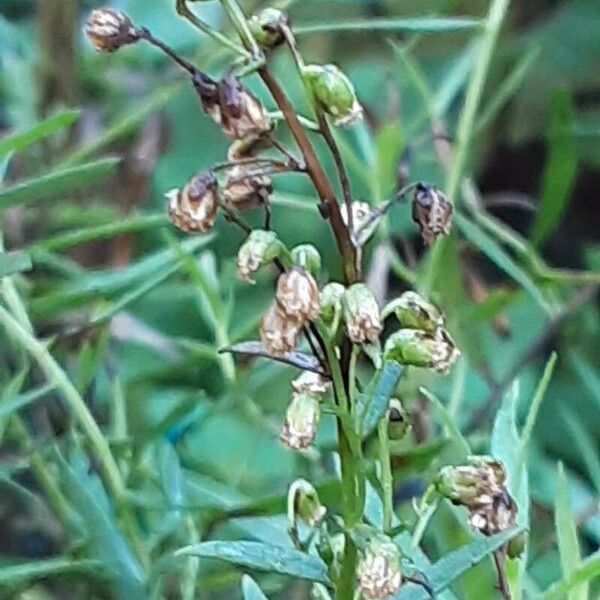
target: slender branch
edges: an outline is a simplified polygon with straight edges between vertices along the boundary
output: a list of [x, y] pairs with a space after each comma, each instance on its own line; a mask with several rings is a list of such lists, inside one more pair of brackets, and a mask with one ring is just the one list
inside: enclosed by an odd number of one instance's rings
[[156, 37], [146, 28], [141, 28], [136, 30], [137, 35], [142, 39], [161, 50], [164, 53], [184, 70], [189, 73], [192, 77], [198, 73], [198, 69], [189, 61], [181, 56], [169, 46]]
[[504, 550], [496, 550], [493, 554], [493, 558], [495, 567], [497, 572], [498, 582], [498, 587], [501, 594], [504, 600], [511, 600], [511, 595], [509, 586], [504, 569]]
[[216, 171], [228, 169], [237, 166], [241, 166], [259, 164], [264, 164], [273, 165], [284, 168], [290, 168], [290, 165], [281, 161], [267, 157], [247, 157], [249, 158], [244, 158], [217, 163], [211, 167], [211, 171]]

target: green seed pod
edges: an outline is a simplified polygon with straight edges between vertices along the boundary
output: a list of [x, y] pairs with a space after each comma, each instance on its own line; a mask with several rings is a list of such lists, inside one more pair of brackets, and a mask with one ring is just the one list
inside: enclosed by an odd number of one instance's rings
[[441, 374], [446, 374], [454, 362], [460, 354], [453, 341], [445, 330], [440, 328], [433, 334], [418, 330], [408, 329], [402, 329], [391, 335], [385, 343], [384, 352], [384, 359], [394, 360], [400, 364], [432, 369]]
[[415, 292], [411, 291], [407, 291], [398, 298], [389, 303], [383, 310], [384, 314], [389, 314], [394, 313], [399, 321], [401, 328], [410, 329], [422, 330], [433, 334], [439, 327], [443, 326], [443, 318], [440, 312], [435, 306], [428, 302]]
[[335, 282], [331, 282], [324, 286], [320, 293], [320, 298], [321, 318], [327, 323], [331, 323], [342, 308], [342, 302], [346, 289], [342, 284]]
[[313, 527], [323, 519], [327, 511], [325, 507], [321, 503], [316, 489], [307, 481], [303, 479], [298, 479], [291, 486], [288, 493], [288, 519], [291, 524], [295, 524], [298, 519], [310, 527]]
[[284, 36], [282, 32], [282, 26], [288, 26], [288, 18], [286, 14], [278, 9], [269, 7], [250, 17], [248, 21], [249, 28], [257, 43], [264, 48], [273, 48], [284, 42]]
[[291, 254], [293, 263], [303, 268], [315, 277], [318, 277], [321, 270], [321, 257], [317, 249], [312, 244], [301, 244], [296, 246], [291, 250]]
[[283, 244], [273, 231], [257, 230], [253, 230], [238, 251], [237, 262], [238, 273], [242, 279], [250, 283], [254, 283], [251, 276], [259, 267], [280, 257], [285, 250]]
[[374, 600], [384, 598], [393, 594], [398, 590], [402, 582], [401, 563], [400, 551], [391, 539], [383, 534], [379, 534], [370, 539], [361, 558], [357, 570], [359, 589], [366, 598]]
[[343, 300], [344, 318], [348, 336], [353, 343], [376, 342], [382, 329], [381, 313], [376, 299], [372, 292], [365, 284], [357, 283], [348, 288], [345, 293]]
[[353, 84], [339, 68], [331, 64], [326, 65], [308, 65], [303, 68], [302, 75], [310, 87], [316, 99], [324, 110], [333, 117], [335, 126], [343, 126], [354, 122], [362, 117], [363, 110], [357, 99]]
[[388, 437], [392, 440], [398, 440], [403, 438], [406, 434], [410, 427], [409, 415], [398, 398], [391, 398], [388, 414]]

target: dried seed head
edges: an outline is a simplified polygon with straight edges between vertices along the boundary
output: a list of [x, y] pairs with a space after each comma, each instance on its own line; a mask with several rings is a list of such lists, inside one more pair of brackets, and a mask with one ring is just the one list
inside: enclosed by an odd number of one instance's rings
[[301, 267], [294, 266], [279, 277], [277, 285], [276, 298], [281, 308], [284, 313], [299, 320], [303, 323], [307, 321], [316, 319], [319, 314], [320, 309], [319, 304], [319, 292], [317, 284], [314, 278]]
[[284, 444], [290, 448], [298, 450], [307, 448], [313, 441], [320, 418], [320, 406], [318, 397], [309, 393], [294, 394], [294, 395], [287, 409], [283, 428], [280, 435], [280, 439]]
[[387, 536], [377, 535], [369, 541], [357, 569], [359, 588], [363, 595], [369, 599], [380, 599], [394, 594], [399, 588], [402, 582], [400, 555], [399, 549]]
[[238, 79], [231, 75], [225, 76], [220, 82], [216, 82], [204, 74], [200, 74], [194, 78], [194, 86], [200, 97], [204, 111], [222, 127], [224, 133], [231, 139], [238, 140], [252, 141], [271, 130], [272, 124], [264, 107], [254, 95], [242, 86]]
[[315, 277], [319, 275], [321, 268], [321, 257], [317, 249], [312, 244], [301, 244], [294, 247], [291, 251], [292, 261], [297, 265], [303, 268]]
[[318, 396], [327, 393], [331, 386], [331, 382], [320, 374], [310, 371], [303, 371], [302, 374], [292, 381], [292, 388], [297, 393], [309, 393]]
[[138, 41], [139, 36], [132, 22], [127, 15], [120, 11], [109, 8], [100, 8], [92, 11], [85, 25], [85, 32], [90, 41], [98, 51], [111, 52], [116, 50], [125, 45]]
[[[515, 502], [506, 490], [502, 489], [498, 494], [493, 497], [491, 502], [482, 504], [471, 509], [469, 513], [469, 523], [472, 528], [477, 530], [483, 534], [489, 536], [508, 530], [515, 526], [517, 513], [517, 508]], [[517, 549], [513, 548], [513, 553]]]
[[325, 507], [321, 503], [316, 489], [307, 481], [303, 479], [297, 479], [290, 487], [288, 494], [288, 517], [294, 522], [298, 519], [310, 527], [313, 527], [323, 519], [327, 511]]
[[262, 344], [269, 353], [275, 356], [282, 356], [296, 348], [298, 335], [302, 327], [300, 322], [284, 313], [277, 302], [273, 302], [269, 307], [262, 319], [260, 329], [260, 335]]
[[258, 270], [259, 267], [274, 260], [279, 257], [283, 249], [283, 245], [275, 233], [271, 231], [259, 230], [253, 230], [249, 235], [244, 243], [240, 248], [237, 257], [237, 267], [239, 276], [245, 281], [250, 283], [254, 283], [251, 275]]
[[282, 26], [288, 26], [288, 18], [285, 13], [275, 8], [266, 8], [256, 14], [251, 16], [248, 23], [251, 32], [258, 44], [264, 48], [273, 48], [284, 42], [284, 36], [282, 30]]
[[170, 190], [166, 195], [168, 215], [171, 221], [180, 229], [188, 233], [208, 231], [214, 224], [218, 207], [217, 192], [217, 183], [213, 173], [209, 171], [199, 173], [189, 180], [183, 188]]
[[223, 199], [225, 203], [240, 210], [261, 206], [268, 198], [272, 191], [272, 181], [269, 176], [253, 173], [253, 169], [247, 165], [237, 165], [228, 169], [223, 187]]
[[376, 299], [372, 292], [365, 284], [357, 283], [348, 288], [345, 293], [343, 299], [343, 303], [344, 317], [348, 336], [352, 342], [356, 343], [373, 342], [377, 340], [382, 328], [382, 324], [380, 310]]
[[432, 369], [441, 374], [446, 374], [452, 365], [460, 354], [454, 343], [447, 332], [440, 327], [434, 334], [419, 330], [402, 329], [391, 335], [385, 343], [384, 352], [384, 357], [389, 360], [394, 360], [400, 364]]
[[426, 245], [430, 245], [440, 234], [448, 235], [450, 233], [453, 210], [453, 205], [443, 193], [438, 188], [421, 183], [416, 185], [412, 206], [412, 220], [419, 225], [420, 230], [423, 240]]
[[343, 299], [346, 289], [342, 284], [336, 282], [332, 282], [325, 285], [321, 291], [320, 296], [320, 301], [321, 317], [325, 322], [330, 323], [341, 310], [342, 308]]
[[395, 314], [402, 328], [411, 329], [418, 329], [433, 333], [439, 328], [443, 326], [444, 320], [439, 310], [433, 305], [425, 300], [418, 294], [412, 291], [406, 291], [399, 298], [391, 302], [384, 310], [388, 314], [392, 312]]
[[398, 398], [391, 398], [388, 413], [388, 437], [393, 440], [398, 440], [403, 438], [406, 434], [410, 427], [409, 415]]
[[506, 470], [502, 462], [490, 456], [484, 455], [472, 455], [467, 458], [470, 465], [479, 468], [485, 468], [490, 470], [498, 487], [504, 487], [507, 480], [507, 475]]
[[325, 112], [332, 116], [336, 126], [342, 126], [350, 124], [362, 118], [363, 110], [357, 99], [353, 84], [339, 68], [331, 64], [326, 65], [308, 65], [304, 67], [302, 72], [303, 76], [310, 86], [315, 97]]

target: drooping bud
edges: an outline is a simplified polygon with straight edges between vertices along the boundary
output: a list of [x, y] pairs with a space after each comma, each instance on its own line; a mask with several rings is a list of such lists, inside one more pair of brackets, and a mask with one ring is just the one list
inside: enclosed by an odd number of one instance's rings
[[278, 9], [269, 7], [250, 17], [248, 24], [251, 32], [258, 44], [264, 48], [274, 48], [284, 42], [284, 36], [282, 32], [282, 26], [287, 26], [288, 22], [288, 18], [286, 14]]
[[441, 234], [447, 235], [450, 233], [453, 210], [453, 205], [441, 191], [433, 186], [420, 183], [416, 185], [412, 206], [412, 219], [419, 226], [422, 237], [425, 244], [429, 245]]
[[325, 285], [321, 291], [320, 296], [321, 317], [325, 322], [330, 323], [341, 310], [342, 308], [343, 299], [346, 289], [342, 284], [336, 282], [332, 282]]
[[194, 86], [200, 97], [204, 111], [222, 126], [224, 134], [235, 140], [253, 140], [270, 131], [272, 127], [271, 121], [263, 105], [253, 94], [243, 87], [239, 80], [231, 75], [225, 76], [221, 81], [217, 82], [204, 74], [198, 74], [194, 79]]
[[388, 413], [388, 435], [389, 439], [396, 440], [402, 439], [406, 434], [410, 427], [409, 415], [398, 398], [391, 398]]
[[250, 283], [254, 283], [251, 276], [259, 267], [272, 261], [280, 256], [285, 247], [273, 231], [259, 230], [253, 230], [238, 251], [237, 260], [237, 267], [240, 277], [244, 280]]
[[331, 381], [327, 379], [320, 374], [310, 371], [304, 371], [297, 378], [292, 381], [292, 388], [297, 393], [309, 393], [318, 396], [327, 393], [331, 386]]
[[463, 466], [443, 466], [435, 479], [434, 485], [439, 494], [447, 498], [456, 504], [461, 504], [471, 508], [491, 504], [494, 497], [503, 490], [498, 484], [494, 474], [489, 468], [470, 465]]
[[400, 364], [432, 369], [441, 374], [446, 374], [460, 354], [453, 341], [445, 330], [441, 328], [432, 334], [421, 330], [401, 329], [390, 336], [385, 343], [384, 354], [385, 359], [394, 360]]
[[342, 126], [350, 124], [362, 118], [363, 110], [357, 99], [353, 84], [339, 68], [331, 64], [326, 65], [306, 65], [301, 72], [305, 80], [309, 85], [315, 97], [325, 112], [332, 116], [336, 126]]
[[[371, 210], [369, 204], [365, 202], [355, 201], [351, 203], [353, 232], [357, 232], [360, 231], [360, 243], [363, 244], [372, 236], [377, 226], [377, 219], [373, 220], [370, 224], [365, 227], [363, 227], [369, 220], [371, 214]], [[346, 203], [343, 203], [340, 208], [343, 221], [348, 227], [348, 211]]]
[[320, 419], [320, 406], [318, 397], [309, 393], [295, 394], [287, 408], [285, 420], [280, 436], [280, 440], [288, 447], [297, 450], [306, 448], [313, 442], [318, 424]]
[[267, 200], [273, 189], [270, 176], [253, 173], [253, 169], [247, 165], [236, 165], [228, 169], [223, 187], [223, 199], [225, 203], [240, 210], [261, 206]]
[[274, 301], [267, 310], [261, 321], [260, 330], [260, 336], [262, 344], [269, 353], [275, 356], [282, 356], [296, 348], [298, 335], [302, 327], [301, 322], [285, 314], [281, 309], [278, 303]]
[[132, 22], [127, 15], [120, 11], [109, 8], [100, 8], [92, 11], [85, 25], [85, 33], [97, 51], [108, 52], [116, 51], [121, 47], [138, 41], [139, 35]]
[[199, 232], [207, 232], [214, 224], [218, 208], [217, 189], [217, 183], [213, 173], [209, 170], [199, 173], [189, 180], [182, 189], [173, 189], [166, 193], [168, 215], [171, 221], [180, 229], [188, 233]]
[[293, 263], [303, 268], [308, 272], [315, 277], [319, 275], [321, 268], [321, 257], [317, 249], [312, 244], [300, 244], [291, 249], [291, 254]]
[[402, 582], [400, 551], [390, 538], [381, 534], [372, 538], [368, 543], [357, 569], [359, 589], [366, 598], [374, 600], [384, 598], [393, 594], [398, 590]]
[[277, 285], [276, 298], [283, 312], [288, 315], [297, 319], [304, 323], [316, 319], [319, 314], [319, 292], [317, 284], [313, 277], [301, 267], [294, 266], [279, 277]]
[[377, 340], [382, 328], [381, 316], [379, 307], [374, 295], [366, 285], [361, 283], [357, 283], [348, 288], [345, 293], [343, 299], [343, 303], [344, 317], [348, 336], [352, 342], [356, 343], [373, 342]]
[[299, 520], [312, 528], [323, 519], [327, 511], [325, 506], [321, 504], [318, 494], [314, 486], [304, 479], [298, 479], [291, 486], [288, 493], [288, 519], [293, 523]]
[[443, 318], [439, 310], [433, 305], [425, 300], [418, 294], [412, 291], [406, 291], [399, 298], [389, 303], [384, 309], [384, 314], [395, 314], [402, 328], [422, 330], [433, 334], [438, 328], [443, 326]]

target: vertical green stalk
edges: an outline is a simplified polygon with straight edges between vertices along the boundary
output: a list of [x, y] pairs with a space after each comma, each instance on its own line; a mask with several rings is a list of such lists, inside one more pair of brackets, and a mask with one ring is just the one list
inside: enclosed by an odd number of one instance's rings
[[379, 420], [378, 427], [379, 461], [380, 463], [380, 482], [382, 490], [383, 502], [383, 528], [384, 532], [390, 530], [392, 525], [393, 509], [393, 479], [391, 467], [388, 430], [388, 419], [387, 416]]

